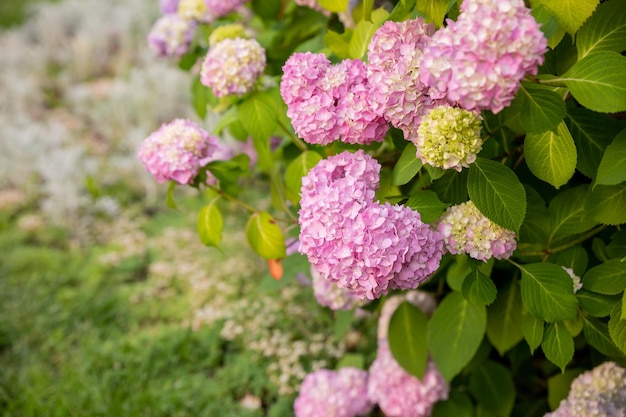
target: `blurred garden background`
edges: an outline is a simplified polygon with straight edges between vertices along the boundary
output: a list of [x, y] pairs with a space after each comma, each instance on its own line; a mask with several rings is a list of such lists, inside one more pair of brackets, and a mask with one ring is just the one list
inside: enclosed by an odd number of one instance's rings
[[[158, 186], [135, 157], [141, 141], [163, 123], [179, 116], [197, 121], [210, 131], [211, 119], [199, 122], [188, 103], [192, 76], [178, 69], [175, 62], [156, 58], [146, 46], [146, 35], [159, 12], [156, 0], [63, 0], [47, 2], [4, 0], [0, 4], [0, 252], [0, 416], [289, 416], [301, 379], [312, 369], [332, 366], [351, 349], [375, 339], [346, 328], [315, 301], [301, 274], [307, 267], [303, 257], [290, 257], [284, 264], [285, 272], [281, 282], [271, 279], [266, 263], [254, 256], [246, 244], [240, 224], [246, 220], [235, 211], [226, 215], [223, 251], [203, 246], [195, 232], [196, 211], [202, 204], [202, 197], [192, 191], [176, 190], [177, 211], [165, 205], [166, 185]], [[262, 188], [251, 187], [258, 195], [249, 196], [260, 205], [269, 204]]]

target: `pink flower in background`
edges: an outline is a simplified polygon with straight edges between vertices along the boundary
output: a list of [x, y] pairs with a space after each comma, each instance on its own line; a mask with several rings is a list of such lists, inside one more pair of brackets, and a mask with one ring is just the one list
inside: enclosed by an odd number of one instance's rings
[[206, 5], [209, 12], [212, 16], [216, 18], [224, 16], [234, 11], [241, 6], [250, 0], [205, 0]]
[[251, 91], [266, 65], [265, 51], [256, 40], [236, 38], [223, 40], [210, 48], [203, 62], [200, 74], [202, 83], [213, 90], [214, 94], [218, 97], [234, 94], [240, 96]]
[[200, 170], [211, 158], [217, 146], [217, 138], [210, 135], [195, 123], [184, 119], [176, 119], [171, 122], [163, 125], [144, 140], [139, 150], [138, 157], [148, 170], [160, 184], [171, 179], [181, 184], [190, 184]]
[[347, 289], [338, 287], [335, 283], [322, 277], [315, 268], [311, 268], [312, 286], [314, 295], [319, 304], [332, 310], [348, 310], [363, 304], [362, 300], [354, 295]]
[[178, 9], [178, 6], [179, 0], [160, 0], [159, 5], [160, 3], [160, 10], [162, 14], [169, 14], [176, 13]]
[[431, 108], [436, 105], [445, 103], [445, 100], [436, 100], [431, 97], [429, 89], [419, 80], [420, 64], [423, 51], [430, 42], [435, 30], [433, 24], [426, 24], [421, 17], [403, 22], [386, 21], [375, 33], [368, 47], [368, 60], [367, 69], [370, 94], [369, 100], [375, 113], [382, 116], [395, 127], [403, 130], [408, 140], [410, 136], [416, 135], [414, 131], [419, 124], [422, 116]]
[[491, 221], [480, 212], [473, 202], [468, 201], [459, 205], [449, 207], [440, 218], [438, 224], [438, 229], [442, 235], [447, 249], [451, 254], [467, 254], [474, 259], [485, 261], [493, 257], [497, 259], [508, 259], [516, 249], [516, 237], [515, 233], [499, 226]]
[[443, 253], [443, 242], [438, 232], [421, 222], [419, 213], [405, 207], [374, 202], [375, 190], [378, 186], [380, 166], [372, 157], [359, 150], [354, 154], [346, 152], [321, 161], [302, 179], [300, 225], [300, 252], [306, 255], [313, 266], [324, 278], [336, 283], [340, 287], [349, 289], [354, 295], [361, 298], [376, 299], [391, 289], [413, 289], [432, 275], [438, 267]]
[[457, 21], [448, 20], [446, 27], [441, 29], [434, 34], [430, 43], [424, 51], [420, 66], [419, 80], [441, 96], [467, 110], [490, 110], [497, 113], [510, 104], [526, 74], [536, 75], [538, 66], [543, 63], [544, 55], [547, 50], [547, 41], [540, 29], [540, 25], [534, 19], [522, 0], [464, 0], [461, 7], [461, 13]]
[[193, 39], [196, 28], [196, 23], [192, 20], [183, 18], [176, 14], [165, 14], [155, 22], [148, 35], [148, 43], [151, 49], [159, 56], [180, 56], [186, 53]]
[[356, 368], [345, 367], [335, 371], [323, 369], [311, 373], [307, 375], [301, 385], [299, 394], [294, 403], [295, 417], [351, 417], [364, 416], [372, 410], [373, 406], [367, 395], [367, 372]]

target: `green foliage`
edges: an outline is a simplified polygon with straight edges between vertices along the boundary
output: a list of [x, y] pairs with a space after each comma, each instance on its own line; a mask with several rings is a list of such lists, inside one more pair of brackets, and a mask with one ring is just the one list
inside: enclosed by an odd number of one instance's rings
[[491, 361], [486, 361], [481, 367], [473, 371], [469, 380], [469, 389], [472, 394], [486, 410], [498, 416], [509, 416], [512, 411], [516, 394], [513, 379], [509, 371], [501, 364]]
[[197, 224], [198, 232], [201, 240], [204, 245], [218, 247], [222, 239], [223, 219], [220, 211], [217, 205], [217, 199], [214, 199], [213, 201], [199, 211]]
[[420, 212], [421, 220], [426, 223], [431, 223], [438, 219], [444, 211], [448, 205], [441, 202], [435, 192], [428, 190], [424, 190], [412, 194], [404, 205]]
[[549, 183], [557, 189], [567, 183], [573, 175], [576, 167], [577, 159], [576, 148], [572, 137], [564, 122], [558, 124], [556, 131], [546, 131], [542, 133], [534, 134], [529, 133], [526, 137], [524, 150], [528, 166], [533, 174], [538, 178]]
[[270, 214], [265, 211], [261, 211], [250, 216], [246, 228], [246, 234], [248, 242], [253, 249], [260, 256], [267, 259], [280, 259], [286, 257], [286, 250], [284, 238], [280, 228]]
[[426, 315], [418, 308], [407, 302], [403, 302], [396, 310], [392, 316], [389, 325], [388, 336], [389, 346], [394, 358], [408, 373], [422, 380], [426, 368], [428, 357], [427, 333], [428, 319]]
[[543, 340], [541, 344], [542, 349], [547, 358], [564, 372], [566, 365], [572, 360], [574, 353], [574, 343], [573, 338], [563, 322], [557, 322], [553, 323], [549, 323], [545, 326]]
[[399, 159], [394, 167], [392, 181], [392, 185], [403, 185], [412, 180], [422, 167], [422, 161], [416, 157], [416, 149], [414, 143], [408, 143], [402, 152]]
[[529, 264], [519, 267], [522, 273], [521, 286], [521, 294], [524, 305], [532, 315], [548, 322], [555, 322], [575, 318], [578, 302], [573, 293], [573, 286], [572, 281], [568, 274], [559, 266], [548, 263], [538, 263], [536, 264]]
[[506, 352], [512, 348], [524, 338], [523, 327], [523, 308], [520, 289], [519, 285], [517, 281], [513, 281], [498, 293], [498, 297], [495, 303], [488, 307], [487, 316], [487, 336], [492, 345], [494, 346], [501, 356]]
[[598, 168], [598, 172], [595, 184], [610, 185], [616, 185], [626, 180], [626, 129], [620, 132], [607, 147], [601, 160]]

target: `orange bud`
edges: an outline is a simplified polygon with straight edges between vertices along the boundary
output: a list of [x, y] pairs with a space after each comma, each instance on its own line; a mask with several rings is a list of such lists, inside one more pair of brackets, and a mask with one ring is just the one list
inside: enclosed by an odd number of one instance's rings
[[279, 259], [269, 259], [268, 262], [269, 267], [270, 271], [270, 275], [276, 280], [280, 280], [283, 274], [283, 267]]

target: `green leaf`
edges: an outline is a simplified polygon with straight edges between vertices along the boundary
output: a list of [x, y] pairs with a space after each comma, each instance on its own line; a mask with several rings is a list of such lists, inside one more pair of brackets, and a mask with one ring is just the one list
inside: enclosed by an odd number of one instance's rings
[[618, 297], [609, 295], [598, 294], [593, 292], [588, 291], [584, 288], [583, 288], [577, 292], [576, 295], [581, 306], [584, 311], [591, 316], [596, 317], [604, 317], [609, 315], [614, 307], [618, 300]]
[[613, 0], [602, 3], [580, 29], [576, 36], [576, 44], [579, 60], [593, 52], [606, 51], [622, 52], [626, 43], [626, 9], [623, 3], [618, 0]]
[[573, 107], [568, 109], [568, 113], [566, 117], [566, 123], [571, 133], [576, 145], [578, 156], [577, 169], [587, 176], [592, 179], [596, 177], [597, 170], [606, 148], [611, 141], [622, 129], [624, 125], [607, 115], [590, 111], [584, 108], [575, 108]]
[[416, 157], [416, 149], [414, 143], [408, 143], [404, 149], [393, 170], [392, 184], [397, 186], [407, 184], [416, 175], [423, 165], [421, 160]]
[[597, 225], [596, 221], [590, 218], [585, 208], [585, 203], [589, 188], [588, 184], [571, 188], [558, 194], [550, 201], [549, 208], [550, 214], [552, 221], [552, 227], [549, 240], [552, 241], [562, 237], [574, 235], [585, 231]]
[[450, 204], [459, 204], [467, 201], [468, 195], [467, 188], [468, 170], [464, 170], [460, 173], [449, 170], [441, 177], [432, 183], [431, 190], [437, 193], [442, 202]]
[[175, 188], [177, 184], [175, 181], [170, 181], [170, 183], [168, 187], [166, 203], [168, 207], [172, 209], [177, 210], [177, 206], [175, 202], [173, 194], [175, 190]]
[[518, 266], [522, 272], [521, 289], [522, 299], [525, 307], [535, 317], [550, 322], [572, 319], [577, 315], [578, 302], [573, 293], [573, 286], [571, 278], [561, 266], [548, 263], [537, 263]]
[[561, 374], [557, 374], [549, 378], [548, 379], [548, 402], [551, 409], [554, 410], [558, 407], [560, 402], [567, 397], [570, 390], [572, 381], [585, 370], [582, 369], [570, 369]]
[[575, 99], [582, 105], [594, 111], [609, 113], [626, 111], [626, 58], [615, 52], [598, 52], [589, 55], [577, 62], [559, 79], [564, 82], [570, 90]]
[[618, 358], [624, 356], [613, 340], [607, 324], [595, 318], [583, 316], [583, 323], [584, 321], [583, 331], [584, 337], [588, 344], [592, 346], [601, 353], [611, 358]]
[[353, 30], [349, 29], [340, 34], [330, 29], [326, 31], [323, 39], [326, 46], [340, 59], [345, 59], [349, 57], [349, 51], [350, 41], [353, 34]]
[[452, 416], [457, 417], [475, 417], [473, 402], [467, 394], [456, 391], [451, 391], [448, 398], [446, 400], [435, 402], [431, 416], [432, 417], [448, 417]]
[[333, 334], [335, 340], [340, 340], [347, 332], [350, 328], [353, 322], [355, 310], [351, 309], [352, 310], [337, 310], [335, 313], [335, 319], [333, 325]]
[[280, 259], [286, 257], [286, 250], [284, 238], [282, 232], [270, 214], [264, 211], [253, 214], [249, 219], [246, 226], [246, 234], [248, 242], [255, 252], [262, 257], [268, 259]]
[[522, 330], [522, 325], [523, 319], [522, 314], [523, 308], [519, 285], [517, 281], [512, 281], [510, 285], [499, 291], [498, 296], [494, 304], [489, 307], [487, 313], [487, 337], [492, 344], [498, 351], [501, 356], [524, 338], [524, 334]]
[[491, 361], [486, 361], [481, 367], [473, 371], [469, 380], [469, 389], [472, 394], [482, 406], [488, 411], [498, 416], [509, 416], [513, 408], [516, 393], [513, 379], [508, 369], [498, 363]]
[[572, 137], [565, 123], [561, 122], [558, 126], [556, 132], [550, 131], [538, 134], [534, 133], [526, 136], [524, 147], [524, 153], [529, 168], [536, 177], [551, 184], [557, 189], [569, 181], [575, 171], [577, 159], [576, 147]]
[[348, 0], [319, 0], [318, 3], [321, 7], [329, 11], [334, 12], [343, 12], [347, 10], [348, 2]]
[[322, 158], [317, 152], [311, 151], [307, 151], [302, 153], [291, 162], [287, 167], [285, 174], [285, 183], [289, 197], [294, 205], [298, 205], [300, 200], [300, 195], [302, 183], [302, 178], [308, 174], [309, 170], [315, 166]]
[[431, 354], [439, 370], [444, 378], [449, 381], [462, 370], [475, 354], [482, 341], [486, 326], [486, 312], [485, 307], [471, 304], [458, 292], [449, 293], [435, 311], [428, 325], [428, 343]]
[[207, 246], [218, 247], [222, 239], [223, 223], [223, 219], [220, 211], [217, 205], [218, 198], [216, 198], [199, 211], [197, 221], [197, 229], [202, 243]]
[[225, 128], [238, 121], [239, 121], [239, 114], [237, 106], [232, 106], [223, 114], [221, 116], [219, 120], [215, 125], [212, 131], [212, 135], [220, 135], [224, 128]]
[[388, 336], [389, 346], [394, 358], [406, 372], [420, 379], [423, 378], [428, 358], [427, 330], [428, 322], [428, 318], [420, 309], [408, 302], [403, 302], [394, 312], [389, 323]]
[[495, 301], [498, 293], [497, 289], [492, 280], [478, 269], [474, 269], [463, 281], [462, 288], [462, 293], [465, 299], [469, 301], [470, 303], [483, 306], [489, 305]]
[[583, 288], [587, 290], [602, 294], [613, 295], [621, 293], [626, 287], [626, 263], [622, 263], [619, 259], [612, 259], [603, 263], [588, 270], [582, 278]]
[[624, 306], [622, 302], [619, 302], [615, 307], [611, 314], [611, 317], [608, 323], [609, 334], [611, 338], [614, 343], [623, 354], [626, 355], [626, 319], [623, 318], [624, 310], [623, 312]]
[[524, 185], [527, 197], [527, 212], [519, 233], [519, 238], [520, 242], [528, 242], [546, 244], [552, 226], [549, 212], [543, 199], [539, 193], [533, 188], [527, 185]]
[[599, 0], [561, 0], [557, 1], [551, 0], [531, 0], [532, 8], [540, 5], [551, 11], [557, 18], [562, 28], [572, 35], [576, 33], [581, 26], [592, 14], [599, 2]]
[[440, 28], [442, 24], [450, 5], [450, 0], [417, 0], [416, 5], [417, 11], [424, 16], [426, 21], [434, 23], [436, 28]]
[[353, 59], [361, 59], [366, 57], [368, 46], [373, 35], [386, 19], [389, 14], [382, 7], [372, 12], [372, 21], [361, 20], [354, 29], [353, 35], [350, 40], [349, 51], [349, 57]]
[[427, 190], [419, 191], [411, 195], [405, 205], [419, 212], [421, 216], [421, 220], [425, 223], [429, 223], [433, 222], [439, 218], [448, 205], [441, 202], [435, 192]]
[[556, 322], [554, 323], [549, 323], [545, 326], [543, 341], [541, 344], [542, 349], [547, 359], [559, 367], [563, 373], [567, 364], [573, 359], [574, 351], [574, 345], [573, 338], [563, 322]]
[[269, 139], [278, 126], [278, 121], [277, 116], [279, 109], [279, 104], [271, 91], [256, 93], [239, 105], [239, 118], [243, 126], [253, 138], [254, 146], [259, 158], [259, 165], [263, 170], [268, 171], [272, 164], [272, 159], [269, 144]]
[[534, 352], [537, 347], [539, 347], [543, 339], [545, 321], [536, 318], [530, 313], [526, 312], [523, 316], [522, 323], [522, 330], [524, 337], [528, 344], [532, 355], [533, 351]]
[[[546, 38], [550, 41], [552, 37], [558, 34], [559, 30], [559, 25], [558, 21], [554, 15], [549, 10], [542, 6], [536, 6], [538, 7], [533, 7], [531, 11], [534, 18], [541, 26], [540, 28]], [[554, 48], [552, 45], [551, 47], [553, 50]], [[560, 35], [562, 37], [564, 33]]]
[[520, 117], [528, 133], [540, 133], [550, 131], [555, 131], [565, 116], [566, 112], [566, 106], [561, 96], [552, 90], [540, 87], [535, 84], [523, 81], [518, 94], [522, 96], [523, 102]]
[[511, 231], [518, 232], [526, 213], [526, 198], [525, 189], [513, 171], [500, 163], [482, 158], [477, 158], [475, 162], [470, 166], [467, 187], [469, 196], [481, 213], [498, 225]]
[[626, 181], [626, 128], [618, 134], [608, 146], [605, 151], [599, 166], [596, 180], [594, 184], [613, 185]]
[[586, 205], [587, 211], [593, 215], [594, 220], [606, 225], [614, 225], [626, 223], [626, 210], [622, 209], [626, 206], [626, 185], [614, 185], [612, 186], [598, 185], [589, 193]]
[[364, 0], [363, 3], [363, 20], [370, 21], [371, 21], [371, 15], [374, 5], [374, 0]]
[[335, 368], [336, 369], [340, 369], [346, 367], [361, 369], [365, 369], [365, 359], [362, 354], [353, 354], [347, 353], [340, 359]]
[[446, 282], [453, 290], [461, 292], [464, 280], [469, 275], [472, 270], [470, 265], [469, 256], [462, 254], [460, 255], [455, 255], [454, 260], [448, 268], [446, 272]]
[[191, 87], [192, 91], [192, 103], [194, 110], [201, 120], [206, 117], [208, 107], [213, 105], [217, 103], [217, 99], [214, 95], [211, 89], [203, 85], [200, 80], [199, 76], [195, 77]]
[[588, 261], [587, 251], [580, 245], [578, 245], [559, 252], [551, 254], [548, 258], [548, 262], [549, 262], [564, 266], [573, 270], [576, 275], [581, 276], [584, 274], [587, 269]]

